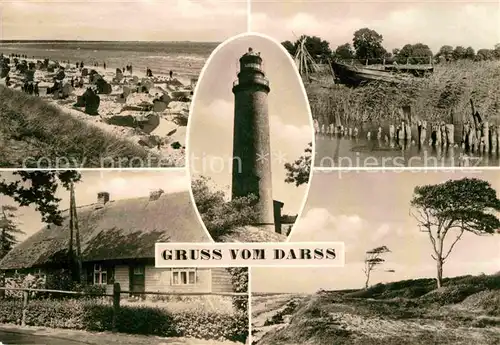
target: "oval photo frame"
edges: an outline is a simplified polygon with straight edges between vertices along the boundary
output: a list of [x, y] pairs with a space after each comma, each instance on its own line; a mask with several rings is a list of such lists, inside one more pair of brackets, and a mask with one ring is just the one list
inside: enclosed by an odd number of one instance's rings
[[191, 105], [187, 130], [186, 163], [191, 183], [190, 194], [200, 221], [207, 232], [215, 242], [286, 242], [305, 205], [312, 175], [311, 167], [314, 157], [314, 131], [313, 120], [305, 88], [293, 58], [281, 44], [272, 38], [259, 33], [245, 33], [230, 38], [221, 44], [213, 51], [202, 70], [195, 88]]

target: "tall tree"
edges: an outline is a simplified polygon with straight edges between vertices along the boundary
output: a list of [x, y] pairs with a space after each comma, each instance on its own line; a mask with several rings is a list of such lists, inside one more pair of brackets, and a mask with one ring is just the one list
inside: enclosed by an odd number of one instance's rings
[[317, 62], [325, 62], [326, 60], [331, 58], [333, 54], [329, 46], [329, 42], [326, 41], [317, 36], [302, 35], [300, 38], [293, 43], [289, 41], [282, 42], [282, 44], [289, 53], [294, 56], [299, 48], [301, 43], [304, 38], [305, 40], [305, 47], [313, 59]]
[[453, 47], [449, 45], [445, 45], [441, 47], [436, 55], [436, 57], [441, 57], [441, 56], [448, 61], [449, 60], [452, 58], [453, 51]]
[[290, 55], [295, 56], [296, 52], [296, 46], [290, 41], [288, 40], [281, 43], [285, 49], [289, 52]]
[[465, 58], [467, 59], [474, 60], [475, 56], [475, 50], [470, 46], [466, 48], [465, 54]]
[[363, 271], [365, 273], [366, 279], [365, 284], [365, 288], [368, 288], [369, 284], [370, 274], [377, 266], [381, 265], [386, 261], [381, 257], [385, 254], [391, 251], [385, 246], [380, 246], [366, 252], [365, 256], [364, 265], [365, 265]]
[[11, 173], [18, 179], [8, 181], [4, 178], [0, 183], [0, 194], [8, 196], [14, 199], [20, 207], [24, 207], [34, 205], [36, 210], [40, 212], [43, 222], [60, 226], [63, 220], [59, 207], [59, 203], [61, 199], [56, 197], [56, 193], [60, 185], [69, 190], [71, 182], [77, 182], [81, 180], [81, 174], [75, 170], [57, 171], [52, 170], [36, 171], [27, 171], [19, 170]]
[[[81, 255], [75, 255], [73, 246], [74, 238], [75, 216], [73, 212], [76, 208], [74, 202], [73, 184], [80, 181], [81, 177], [80, 173], [74, 170], [60, 171], [50, 171], [16, 171], [12, 173], [17, 178], [6, 180], [5, 178], [0, 183], [0, 193], [11, 197], [22, 207], [34, 205], [36, 210], [40, 212], [43, 222], [56, 225], [61, 226], [63, 222], [63, 218], [59, 206], [61, 199], [56, 197], [56, 193], [61, 184], [65, 189], [70, 191], [70, 239], [68, 245], [68, 262], [74, 281], [79, 281], [81, 273], [80, 265], [75, 265], [75, 258], [77, 264], [81, 259]], [[77, 232], [77, 242], [79, 248], [79, 235]]]
[[[457, 243], [466, 231], [475, 235], [494, 234], [500, 227], [500, 221], [493, 212], [500, 212], [500, 201], [497, 197], [496, 192], [491, 186], [489, 182], [473, 178], [465, 178], [460, 180], [450, 180], [442, 184], [419, 186], [415, 187], [413, 197], [411, 201], [411, 212], [417, 221], [420, 231], [428, 233], [433, 252], [432, 257], [436, 262], [437, 268], [437, 287], [442, 287], [443, 271], [443, 266]], [[455, 238], [451, 241], [451, 245], [445, 250], [445, 240], [448, 235], [453, 236], [454, 232]]]
[[335, 51], [335, 57], [338, 58], [345, 60], [353, 59], [355, 54], [354, 50], [352, 48], [350, 43], [345, 43], [343, 44], [338, 46]]
[[193, 197], [203, 222], [213, 240], [217, 241], [220, 237], [229, 233], [236, 227], [249, 225], [254, 223], [258, 216], [256, 212], [255, 205], [256, 201], [258, 200], [256, 196], [252, 194], [246, 197], [233, 198], [232, 200], [226, 201], [224, 192], [215, 189], [211, 184], [211, 180], [206, 177], [201, 177], [192, 181], [192, 186]]
[[453, 51], [452, 54], [452, 56], [454, 60], [458, 60], [465, 59], [466, 57], [466, 50], [464, 47], [460, 46], [456, 46]]
[[433, 56], [433, 54], [429, 46], [422, 43], [417, 43], [415, 44], [407, 44], [401, 48], [398, 53], [396, 61], [403, 64], [407, 62], [411, 64], [425, 63], [429, 63], [429, 58]]
[[496, 59], [500, 59], [500, 43], [496, 43], [493, 50], [493, 54]]
[[309, 182], [310, 171], [312, 162], [312, 143], [309, 143], [307, 147], [304, 151], [304, 154], [292, 163], [285, 163], [286, 175], [285, 183], [294, 183], [297, 187], [301, 185]]
[[483, 61], [491, 60], [495, 57], [494, 56], [493, 50], [487, 49], [479, 49], [477, 52], [476, 56], [476, 60]]
[[0, 231], [0, 259], [4, 257], [18, 242], [18, 236], [25, 234], [22, 230], [20, 230], [16, 221], [16, 215], [17, 207], [9, 205], [2, 205], [1, 208]]
[[367, 28], [363, 28], [358, 30], [354, 34], [353, 40], [353, 44], [355, 51], [356, 57], [359, 59], [379, 59], [384, 57], [386, 53], [385, 49], [382, 45], [383, 40], [383, 36], [379, 34], [374, 30]]

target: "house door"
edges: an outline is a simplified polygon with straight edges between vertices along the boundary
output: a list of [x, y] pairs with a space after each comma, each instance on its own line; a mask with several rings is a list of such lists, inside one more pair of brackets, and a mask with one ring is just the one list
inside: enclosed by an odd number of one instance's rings
[[[145, 290], [145, 266], [143, 265], [136, 264], [130, 266], [130, 270], [129, 274], [130, 278], [130, 290], [132, 293], [137, 292], [144, 292]], [[139, 296], [145, 297], [145, 295], [141, 295]]]

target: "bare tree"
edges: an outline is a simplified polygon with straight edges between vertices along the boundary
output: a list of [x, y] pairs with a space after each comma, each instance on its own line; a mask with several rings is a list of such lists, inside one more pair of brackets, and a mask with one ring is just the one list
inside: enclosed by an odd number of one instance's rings
[[[474, 178], [466, 178], [459, 180], [450, 180], [444, 183], [435, 185], [417, 186], [414, 191], [414, 195], [411, 201], [411, 213], [418, 223], [419, 230], [428, 234], [434, 253], [430, 255], [437, 263], [437, 288], [442, 287], [443, 271], [443, 266], [457, 243], [466, 231], [478, 235], [495, 234], [500, 228], [500, 221], [494, 213], [500, 211], [500, 200], [496, 197], [496, 192], [488, 182]], [[455, 237], [447, 249], [445, 249], [445, 237], [455, 232]]]
[[366, 278], [365, 284], [365, 288], [368, 288], [369, 284], [370, 275], [373, 270], [378, 266], [384, 263], [386, 261], [381, 256], [391, 251], [385, 246], [381, 246], [366, 252], [366, 254], [364, 262], [365, 266], [363, 270], [365, 274]]

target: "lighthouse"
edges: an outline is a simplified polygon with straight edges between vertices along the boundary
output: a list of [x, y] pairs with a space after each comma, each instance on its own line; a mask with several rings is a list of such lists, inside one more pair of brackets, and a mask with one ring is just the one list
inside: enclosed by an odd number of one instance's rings
[[272, 183], [270, 135], [268, 108], [268, 95], [270, 91], [270, 86], [262, 67], [262, 59], [259, 53], [255, 52], [250, 48], [239, 60], [240, 69], [232, 89], [235, 98], [234, 115], [233, 155], [232, 174], [232, 198], [253, 194], [259, 198], [256, 206], [259, 216], [256, 225], [271, 231], [280, 231], [275, 224], [278, 208], [272, 197]]

